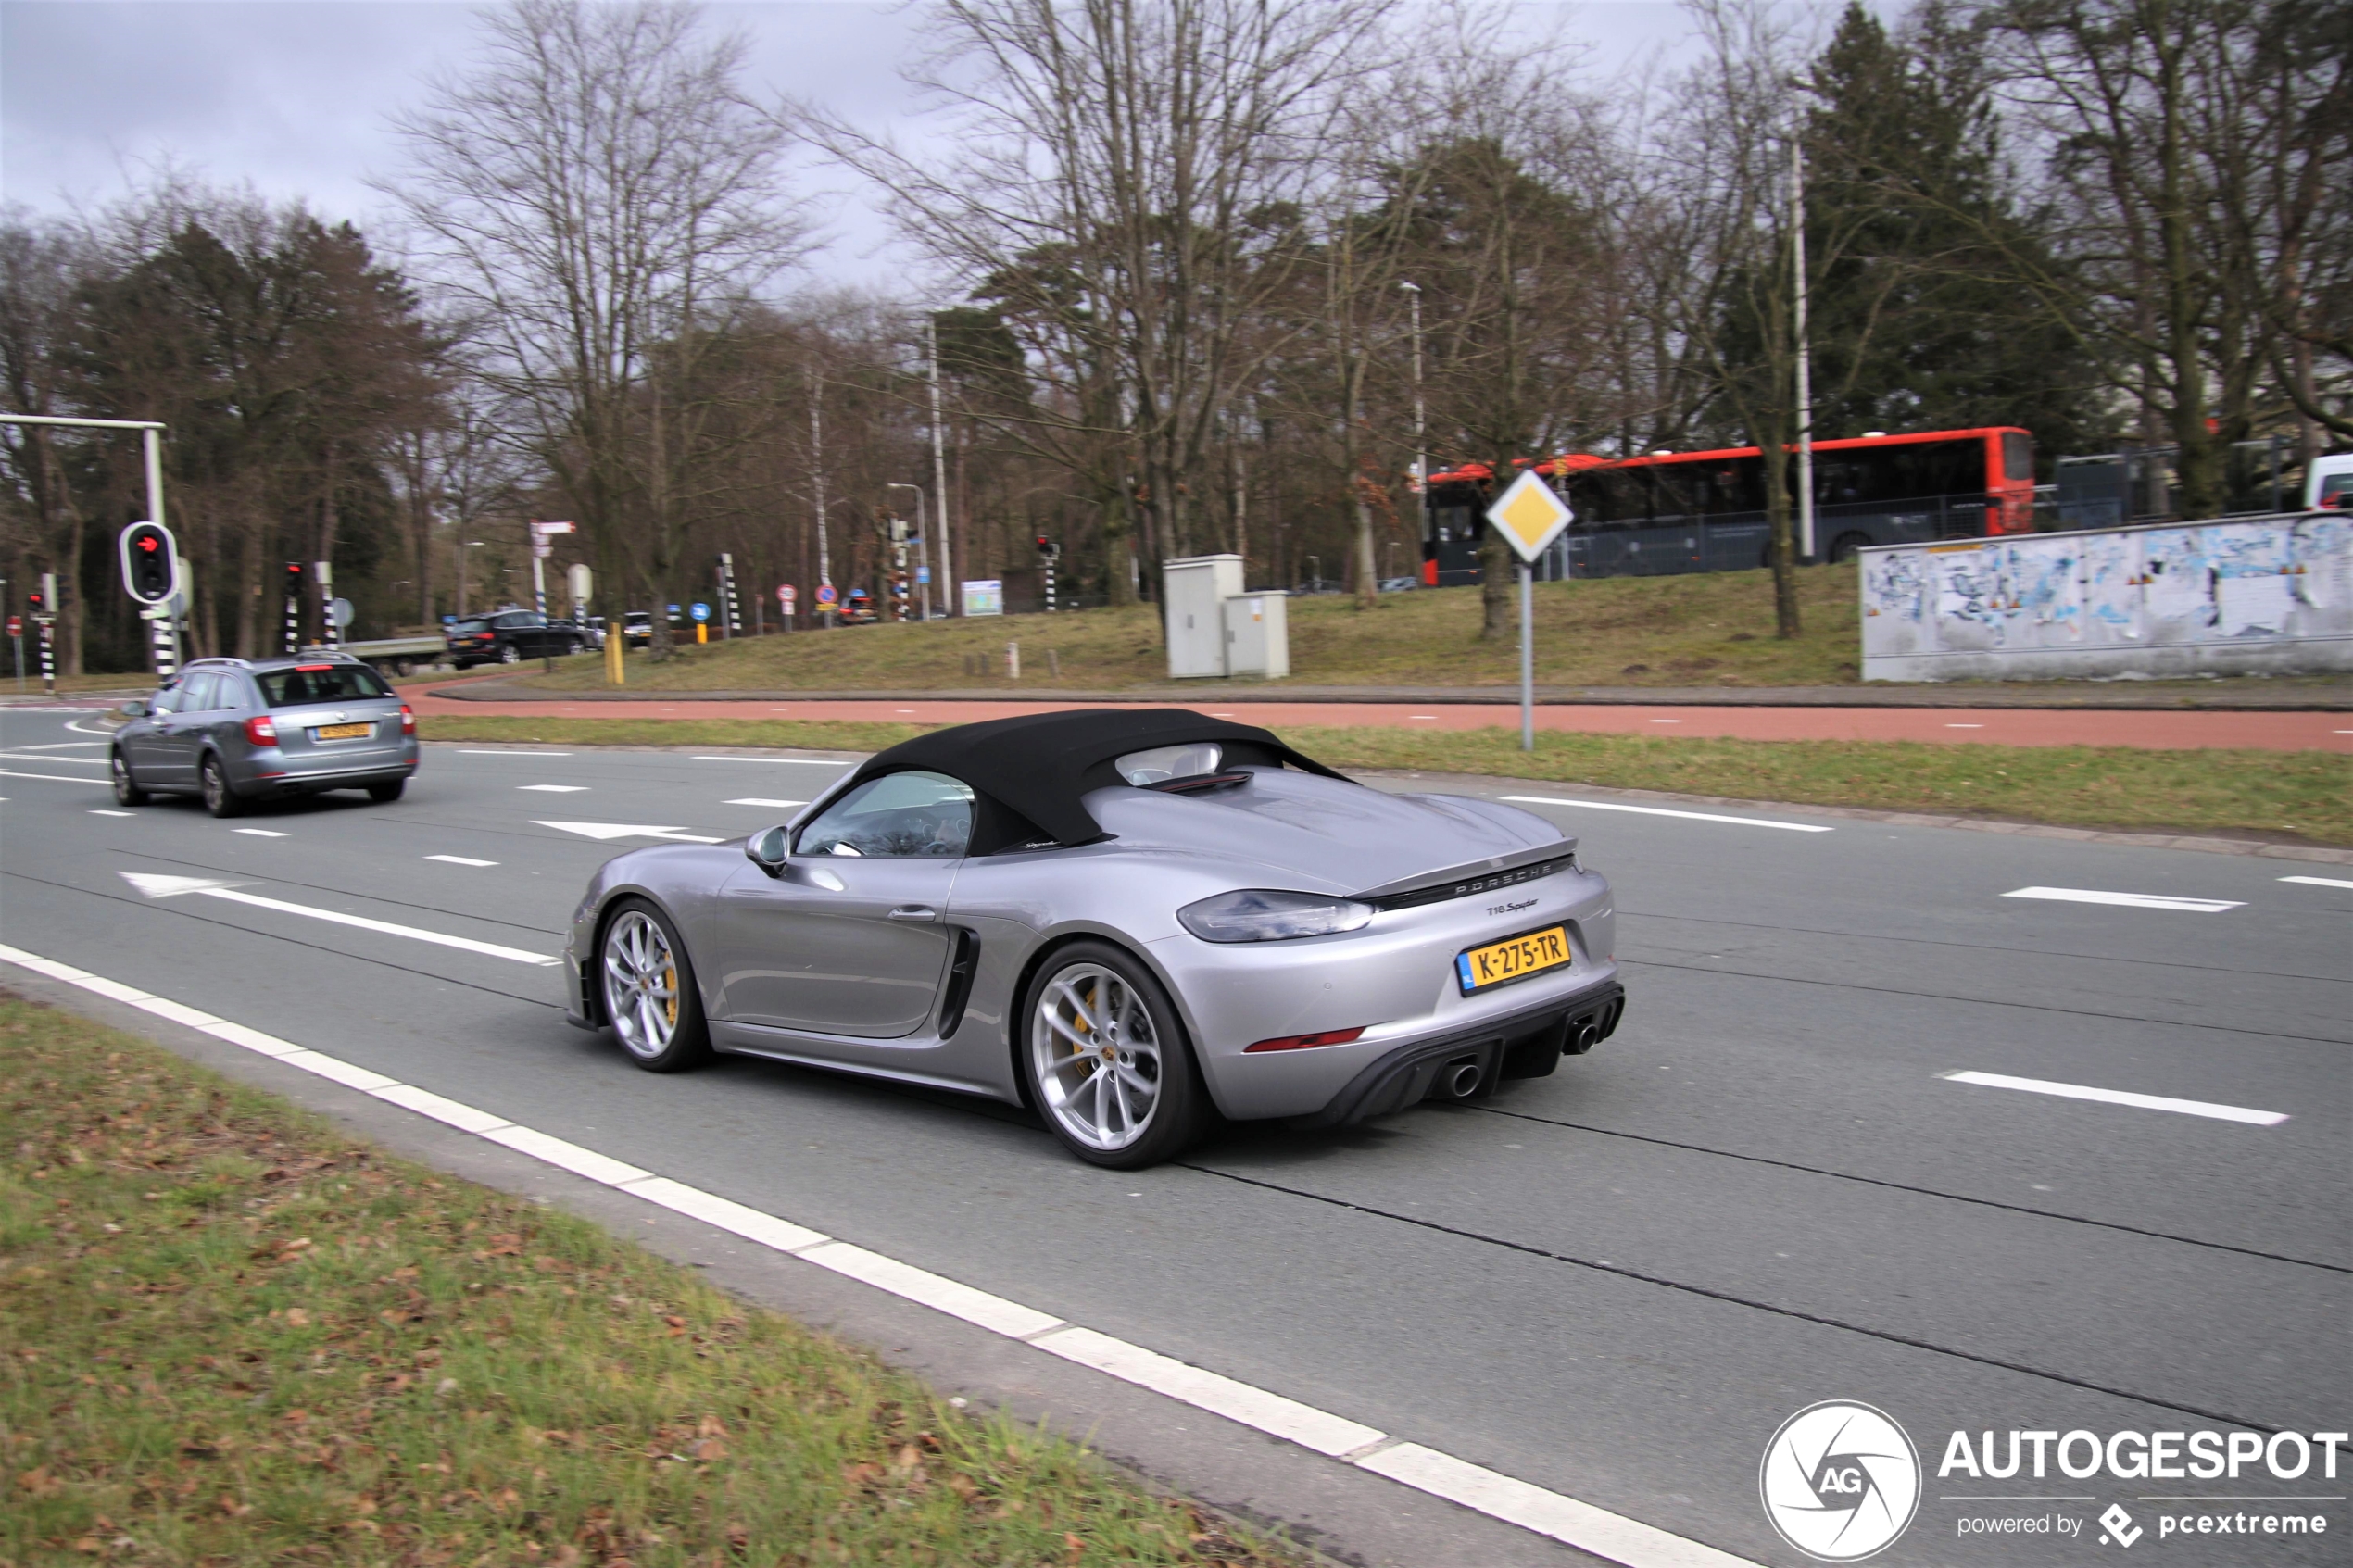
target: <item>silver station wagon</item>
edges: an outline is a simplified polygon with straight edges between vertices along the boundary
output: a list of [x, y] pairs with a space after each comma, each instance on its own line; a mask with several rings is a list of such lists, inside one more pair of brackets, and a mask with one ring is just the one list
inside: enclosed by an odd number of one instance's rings
[[377, 802], [396, 801], [420, 761], [414, 713], [371, 667], [346, 655], [313, 652], [268, 659], [208, 659], [195, 661], [152, 698], [121, 706], [127, 721], [114, 738], [110, 760], [115, 798], [126, 808], [144, 804], [152, 793], [195, 794], [215, 817], [235, 817], [254, 801], [335, 789], [362, 788]]

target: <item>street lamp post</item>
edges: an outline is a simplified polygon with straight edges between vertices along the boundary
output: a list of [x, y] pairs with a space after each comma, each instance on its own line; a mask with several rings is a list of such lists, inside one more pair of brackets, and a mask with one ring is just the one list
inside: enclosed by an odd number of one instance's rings
[[1409, 295], [1410, 308], [1416, 450], [1415, 471], [1416, 519], [1420, 533], [1427, 533], [1427, 491], [1426, 412], [1423, 378], [1421, 290], [1417, 284], [1409, 281], [1400, 281], [1398, 287]]
[[948, 614], [953, 616], [957, 611], [952, 587], [948, 495], [945, 485], [944, 444], [941, 407], [941, 383], [937, 340], [937, 311], [926, 312], [931, 433], [934, 470], [934, 492], [941, 497], [940, 568]]
[[926, 621], [931, 618], [931, 605], [926, 518], [925, 492], [919, 484], [902, 482], [888, 482], [886, 488], [904, 488], [912, 491], [917, 497], [918, 514], [917, 532], [920, 600], [922, 608], [922, 619]]

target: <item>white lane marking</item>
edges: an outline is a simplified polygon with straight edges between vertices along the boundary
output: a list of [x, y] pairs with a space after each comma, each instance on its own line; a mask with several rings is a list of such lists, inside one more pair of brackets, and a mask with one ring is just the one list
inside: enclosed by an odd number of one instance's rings
[[45, 743], [22, 746], [16, 748], [20, 751], [30, 751], [33, 752], [94, 746], [107, 744], [100, 741], [85, 741], [67, 743]]
[[735, 806], [782, 809], [806, 805], [807, 801], [760, 797], [746, 797], [727, 800], [724, 804]]
[[488, 868], [499, 865], [497, 861], [451, 855], [436, 854], [424, 857], [427, 860], [477, 868]]
[[1971, 1071], [1955, 1071], [1939, 1075], [1950, 1081], [1988, 1087], [2039, 1093], [2057, 1097], [2109, 1103], [2267, 1126], [2289, 1121], [2287, 1114], [2213, 1103]]
[[239, 828], [232, 830], [234, 834], [269, 838], [284, 838], [290, 836], [288, 833], [254, 828]]
[[55, 764], [81, 764], [105, 767], [110, 765], [107, 759], [68, 757], [47, 754], [38, 748], [28, 747], [0, 751], [0, 757], [22, 760], [34, 760]]
[[556, 957], [245, 893], [224, 883], [203, 878], [125, 872], [118, 873], [150, 899], [188, 894], [208, 897], [351, 927], [539, 966], [553, 966], [560, 960]]
[[1499, 798], [1508, 802], [1572, 807], [1811, 833], [1829, 833], [1836, 830], [1830, 826], [1679, 810], [1597, 801], [1524, 796], [1505, 796]]
[[134, 816], [134, 812], [103, 809], [94, 809], [88, 813], [114, 818], [129, 818]]
[[48, 775], [0, 770], [0, 777], [5, 777], [48, 780], [52, 782], [70, 782], [107, 786], [109, 781], [91, 778], [82, 778], [66, 775]]
[[530, 785], [517, 786], [519, 790], [532, 792], [557, 793], [578, 793], [586, 792], [591, 786], [579, 786], [542, 784]]
[[2245, 906], [2243, 901], [2221, 900], [2066, 888], [2034, 886], [2009, 891], [2001, 896], [2007, 897], [2070, 902], [2185, 912], [2221, 912]]
[[552, 758], [569, 758], [575, 754], [568, 752], [536, 751], [497, 749], [477, 749], [459, 748], [459, 755], [508, 756]]
[[600, 841], [636, 836], [701, 844], [716, 844], [724, 842], [724, 838], [688, 834], [678, 828], [664, 826], [554, 821], [539, 820], [536, 824], [572, 833]]
[[2280, 877], [2280, 882], [2348, 889], [2353, 889], [2353, 880], [2347, 880], [2298, 875]]
[[[104, 730], [91, 730], [76, 721], [68, 721], [63, 726], [72, 732], [94, 734], [110, 735], [110, 732]], [[66, 711], [95, 711], [92, 709], [60, 709]]]
[[824, 766], [843, 770], [852, 767], [854, 763], [833, 760], [783, 758], [724, 756], [694, 756], [689, 759], [728, 762], [769, 763], [789, 765]]
[[55, 960], [0, 946], [0, 959], [195, 1026], [208, 1035], [339, 1082], [370, 1084], [362, 1092], [762, 1245], [1222, 1417], [1335, 1457], [1347, 1464], [1632, 1568], [1762, 1568], [1759, 1564], [1256, 1387], [1159, 1354], [672, 1180], [563, 1140], [263, 1033], [152, 997]]

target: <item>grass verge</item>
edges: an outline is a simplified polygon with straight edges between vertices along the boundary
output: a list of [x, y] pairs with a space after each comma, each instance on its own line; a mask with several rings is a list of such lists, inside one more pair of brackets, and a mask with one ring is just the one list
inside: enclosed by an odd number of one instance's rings
[[[1412, 732], [1369, 727], [1302, 727], [1282, 732], [1298, 748], [1336, 767], [1482, 774], [1783, 802], [1990, 817], [2098, 829], [2248, 836], [2353, 846], [2353, 760], [2331, 753], [2074, 747], [2008, 747], [1985, 745], [1678, 738], [1540, 733], [1534, 753], [1521, 751], [1516, 730]], [[918, 725], [809, 721], [535, 719], [507, 716], [429, 716], [419, 721], [425, 739], [587, 745], [780, 746], [873, 750], [921, 732]]]
[[0, 1057], [11, 1089], [0, 1147], [0, 1559], [9, 1562], [501, 1564], [661, 1568], [725, 1564], [1269, 1564], [1285, 1561], [1128, 1482], [1064, 1440], [956, 1409], [864, 1355], [731, 1298], [585, 1222], [389, 1158], [312, 1117], [139, 1041], [0, 990]]

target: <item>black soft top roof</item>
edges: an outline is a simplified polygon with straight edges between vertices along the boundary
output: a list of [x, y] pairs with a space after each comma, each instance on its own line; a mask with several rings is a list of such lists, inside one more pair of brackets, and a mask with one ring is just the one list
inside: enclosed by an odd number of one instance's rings
[[[1087, 792], [1124, 783], [1113, 764], [1117, 758], [1139, 750], [1203, 742], [1218, 743], [1225, 749], [1225, 762], [1291, 766], [1337, 780], [1344, 776], [1287, 746], [1267, 730], [1179, 709], [1084, 709], [1033, 714], [972, 723], [921, 735], [878, 753], [857, 769], [853, 782], [912, 770], [937, 771], [959, 779], [1060, 845], [1080, 845], [1106, 836], [1081, 801]], [[1002, 843], [974, 843], [973, 853], [983, 853], [1031, 835], [1013, 832], [978, 834]]]

